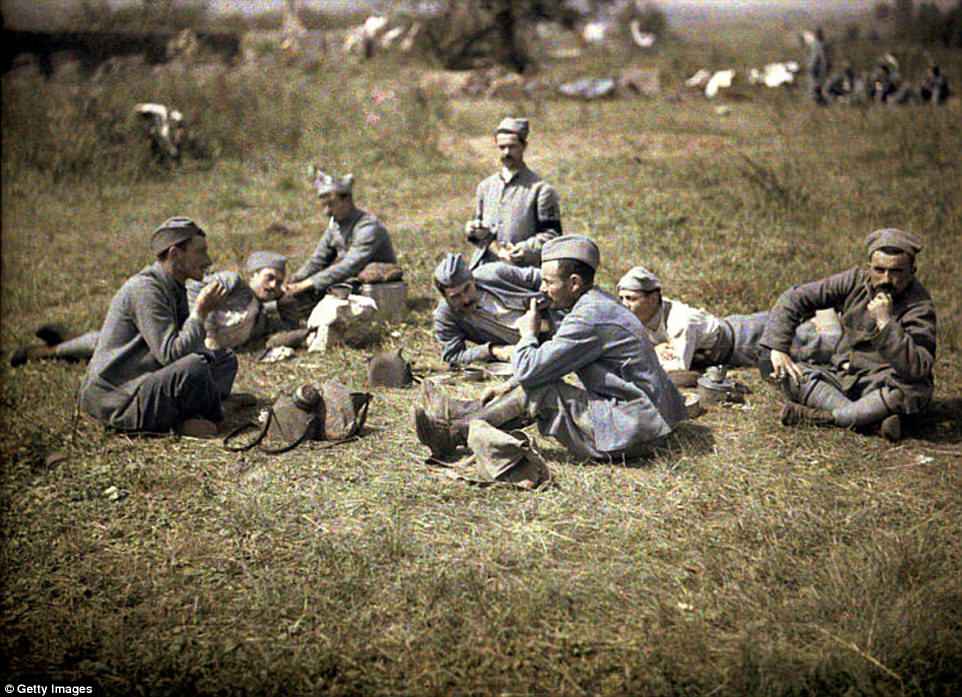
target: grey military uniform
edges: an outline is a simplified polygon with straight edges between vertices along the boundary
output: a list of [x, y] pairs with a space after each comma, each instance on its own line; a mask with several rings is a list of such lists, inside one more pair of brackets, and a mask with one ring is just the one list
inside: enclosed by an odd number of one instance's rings
[[[687, 418], [683, 398], [660, 365], [646, 331], [638, 319], [611, 296], [595, 287], [580, 297], [561, 322], [554, 336], [540, 345], [535, 337], [523, 338], [516, 346], [512, 361], [514, 380], [523, 387], [527, 397], [529, 414], [536, 419], [541, 433], [557, 438], [577, 456], [596, 459], [607, 459], [640, 454], [654, 441], [670, 433], [677, 423]], [[562, 383], [562, 377], [574, 372], [585, 389]]]
[[231, 351], [213, 352], [204, 349], [205, 330], [203, 320], [189, 313], [185, 287], [166, 272], [160, 263], [156, 262], [129, 279], [113, 297], [81, 390], [80, 403], [85, 412], [106, 425], [124, 431], [166, 432], [186, 419], [196, 417], [219, 421], [223, 418], [221, 402], [230, 393], [237, 370], [237, 359]]
[[[522, 247], [524, 254], [521, 266], [539, 266], [541, 261], [541, 250], [545, 242], [560, 235], [562, 231], [559, 199], [556, 190], [528, 167], [523, 166], [506, 181], [502, 173], [495, 174], [482, 181], [477, 188], [475, 218], [495, 233], [495, 239], [502, 244], [510, 243]], [[484, 263], [498, 260], [496, 255], [486, 249], [479, 249], [474, 254], [469, 266], [472, 270]]]
[[915, 278], [903, 293], [893, 299], [893, 319], [881, 331], [867, 308], [874, 296], [866, 270], [856, 267], [822, 280], [797, 286], [783, 293], [772, 310], [766, 330], [760, 343], [765, 348], [787, 352], [791, 345], [795, 327], [820, 309], [834, 308], [839, 315], [844, 332], [832, 356], [830, 366], [802, 365], [804, 378], [799, 385], [788, 387], [792, 399], [803, 403], [818, 381], [827, 382], [849, 399], [856, 400], [877, 390], [891, 413], [911, 414], [922, 410], [931, 399], [934, 387], [933, 368], [936, 351], [936, 315], [934, 305], [928, 291]]
[[[442, 349], [442, 359], [450, 365], [463, 365], [473, 362], [494, 360], [490, 350], [492, 345], [505, 345], [514, 344], [521, 338], [519, 333], [506, 318], [516, 319], [526, 312], [532, 299], [540, 298], [541, 269], [530, 267], [518, 267], [500, 262], [481, 266], [472, 273], [478, 290], [482, 295], [487, 294], [505, 310], [499, 317], [483, 309], [469, 314], [458, 314], [444, 300], [440, 301], [434, 312], [434, 334]], [[469, 341], [478, 346], [467, 347]]]
[[306, 292], [299, 305], [298, 314], [307, 316], [329, 287], [354, 277], [371, 262], [398, 263], [388, 231], [376, 217], [360, 209], [356, 208], [343, 222], [332, 218], [309, 260], [289, 278], [289, 282], [297, 282], [310, 279], [314, 290]]
[[189, 305], [191, 309], [195, 306], [197, 298], [204, 287], [215, 281], [220, 282], [227, 292], [227, 296], [222, 306], [209, 315], [205, 324], [208, 340], [213, 339], [218, 348], [236, 348], [252, 340], [278, 332], [294, 328], [294, 323], [286, 320], [279, 314], [277, 301], [262, 302], [255, 294], [252, 288], [236, 271], [222, 271], [205, 276], [202, 282], [188, 280], [186, 284]]

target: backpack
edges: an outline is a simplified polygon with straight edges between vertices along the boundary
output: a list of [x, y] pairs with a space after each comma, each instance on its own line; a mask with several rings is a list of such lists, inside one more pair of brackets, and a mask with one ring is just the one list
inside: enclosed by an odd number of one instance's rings
[[[258, 425], [252, 421], [244, 424], [225, 436], [223, 443], [225, 449], [235, 452], [246, 451], [258, 446], [261, 451], [270, 454], [278, 454], [291, 451], [306, 441], [326, 441], [329, 447], [352, 440], [358, 436], [366, 421], [371, 394], [350, 391], [339, 382], [333, 380], [325, 383], [320, 391], [314, 385], [302, 384], [290, 394], [283, 394], [267, 409], [267, 417], [253, 441], [238, 446], [230, 445], [230, 441], [243, 432]], [[266, 440], [270, 445], [262, 444]]]

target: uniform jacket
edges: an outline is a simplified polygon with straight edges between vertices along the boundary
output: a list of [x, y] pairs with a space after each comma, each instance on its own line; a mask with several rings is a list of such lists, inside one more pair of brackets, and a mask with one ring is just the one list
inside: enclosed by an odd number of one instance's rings
[[[497, 242], [519, 245], [524, 249], [523, 266], [540, 266], [541, 249], [548, 240], [561, 234], [560, 204], [556, 190], [526, 166], [522, 166], [506, 183], [501, 173], [497, 173], [482, 181], [477, 188], [475, 217], [494, 232]], [[482, 263], [498, 260], [496, 256], [485, 250], [476, 250], [470, 265], [473, 270]]]
[[[506, 341], [505, 336], [494, 333], [469, 315], [462, 315], [451, 309], [447, 302], [441, 299], [434, 312], [434, 329], [435, 337], [442, 347], [442, 360], [451, 365], [460, 365], [478, 361], [492, 361], [489, 344], [503, 345], [517, 341]], [[474, 270], [473, 275], [478, 290], [492, 294], [507, 308], [523, 313], [528, 309], [531, 299], [540, 297], [541, 274], [539, 268], [519, 267], [499, 262], [483, 265]], [[467, 342], [479, 344], [469, 348]]]
[[830, 370], [845, 391], [860, 382], [863, 393], [884, 385], [897, 389], [892, 406], [907, 414], [923, 408], [930, 400], [934, 389], [933, 368], [936, 352], [936, 315], [933, 302], [927, 290], [915, 278], [904, 292], [893, 300], [893, 319], [881, 331], [866, 307], [874, 296], [867, 271], [859, 266], [821, 280], [793, 287], [781, 295], [771, 312], [761, 345], [766, 348], [787, 352], [797, 325], [820, 309], [835, 308], [844, 331], [832, 357]]
[[529, 390], [561, 379], [569, 373], [575, 372], [589, 396], [589, 412], [598, 449], [604, 452], [628, 451], [633, 445], [649, 442], [669, 433], [677, 423], [687, 418], [683, 398], [660, 365], [646, 330], [638, 319], [614, 298], [600, 289], [592, 288], [580, 297], [563, 320], [552, 338], [539, 345], [536, 337], [526, 337], [516, 346], [512, 361], [514, 380]]
[[158, 261], [127, 280], [111, 301], [81, 392], [84, 407], [96, 418], [105, 419], [129, 402], [138, 383], [146, 376], [190, 354], [204, 350], [205, 330], [204, 323], [198, 316], [189, 314], [186, 288], [165, 271]]
[[315, 290], [323, 293], [330, 286], [355, 276], [370, 262], [396, 263], [397, 261], [390, 237], [384, 225], [374, 216], [356, 207], [354, 211], [345, 221], [338, 222], [332, 218], [309, 260], [289, 280], [295, 282], [310, 279]]

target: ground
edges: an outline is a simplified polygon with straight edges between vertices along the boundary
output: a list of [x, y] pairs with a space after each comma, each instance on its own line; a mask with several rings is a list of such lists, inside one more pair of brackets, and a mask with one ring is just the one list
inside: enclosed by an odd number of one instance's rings
[[[669, 294], [722, 313], [765, 310], [786, 287], [864, 262], [863, 237], [878, 226], [902, 226], [924, 237], [918, 276], [934, 296], [940, 320], [934, 409], [893, 446], [872, 435], [778, 425], [778, 394], [747, 370], [735, 374], [753, 390], [744, 406], [718, 407], [683, 427], [655, 457], [622, 465], [598, 465], [572, 460], [553, 442], [536, 438], [556, 483], [537, 493], [449, 481], [427, 467], [410, 418], [417, 391], [377, 389], [363, 438], [335, 449], [302, 448], [280, 457], [228, 454], [214, 441], [113, 436], [73, 413], [83, 365], [33, 364], [0, 372], [2, 479], [2, 668], [7, 684], [40, 674], [95, 684], [112, 694], [746, 694], [948, 695], [958, 690], [962, 658], [962, 476], [962, 368], [959, 102], [942, 109], [816, 109], [800, 93], [753, 92], [723, 117], [700, 96], [600, 102], [448, 100], [415, 92], [417, 66], [384, 63], [307, 72], [295, 67], [219, 77], [203, 91], [170, 76], [98, 87], [4, 82], [2, 345], [5, 351], [27, 340], [41, 320], [95, 329], [122, 280], [149, 262], [146, 241], [152, 227], [174, 213], [191, 215], [208, 230], [215, 264], [230, 267], [255, 248], [275, 248], [302, 262], [324, 223], [304, 173], [311, 161], [356, 176], [357, 202], [386, 221], [408, 277], [410, 313], [384, 332], [380, 348], [402, 347], [422, 372], [441, 368], [430, 326], [431, 270], [445, 250], [460, 249], [476, 183], [496, 166], [490, 130], [507, 113], [531, 117], [530, 164], [560, 190], [565, 231], [590, 234], [602, 247], [601, 285], [609, 290], [630, 266], [642, 263], [659, 273]], [[150, 173], [94, 128], [69, 137], [56, 127], [59, 114], [94, 103], [118, 113], [142, 97], [176, 102], [209, 140], [214, 160], [185, 160], [179, 171]], [[363, 388], [368, 349], [342, 349], [267, 367], [242, 354], [237, 388], [268, 399], [301, 382], [333, 378]], [[706, 42], [668, 50], [653, 60], [670, 78], [695, 71], [711, 54]], [[290, 234], [266, 233], [271, 223], [284, 223]]]

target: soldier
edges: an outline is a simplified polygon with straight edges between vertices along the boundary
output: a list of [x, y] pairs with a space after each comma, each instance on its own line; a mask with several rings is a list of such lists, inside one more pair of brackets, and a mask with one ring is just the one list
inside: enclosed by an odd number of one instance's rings
[[[915, 277], [915, 259], [922, 245], [916, 236], [895, 228], [877, 230], [867, 237], [868, 267], [856, 267], [821, 280], [796, 286], [783, 293], [772, 310], [760, 345], [771, 350], [773, 377], [779, 381], [789, 401], [780, 413], [783, 425], [803, 423], [859, 428], [881, 423], [881, 435], [894, 442], [901, 437], [900, 415], [916, 414], [927, 406], [934, 390], [933, 367], [936, 351], [936, 313], [930, 294]], [[834, 308], [840, 315], [843, 333], [828, 367], [795, 362], [788, 353], [796, 326], [822, 308]]]
[[[470, 420], [479, 419], [497, 427], [528, 418], [536, 420], [541, 433], [558, 439], [577, 457], [609, 461], [646, 454], [654, 443], [671, 432], [675, 425], [687, 417], [683, 399], [660, 365], [642, 324], [613, 297], [593, 286], [600, 255], [597, 245], [585, 236], [567, 235], [546, 242], [542, 255], [542, 291], [550, 298], [552, 310], [567, 311], [554, 336], [544, 341], [539, 340], [540, 312], [534, 299], [517, 325], [521, 336], [512, 354], [513, 378], [485, 396], [486, 405], [455, 403], [428, 390], [428, 408], [415, 408], [415, 423], [419, 440], [430, 447], [434, 457], [446, 457], [465, 441]], [[576, 373], [584, 389], [562, 381], [569, 373]]]
[[198, 294], [193, 311], [189, 310], [185, 282], [189, 279], [200, 281], [211, 264], [205, 232], [189, 218], [179, 217], [168, 219], [152, 233], [150, 247], [158, 260], [126, 281], [111, 302], [80, 393], [80, 407], [106, 426], [122, 431], [164, 433], [176, 428], [186, 435], [205, 436], [215, 435], [223, 418], [222, 401], [229, 396], [237, 370], [237, 360], [232, 351], [210, 351], [204, 348], [206, 317], [223, 305], [228, 290], [218, 281], [209, 284]]
[[280, 310], [285, 317], [305, 319], [331, 286], [356, 277], [369, 263], [378, 262], [395, 264], [397, 261], [390, 236], [383, 224], [374, 216], [355, 206], [353, 198], [353, 175], [338, 178], [317, 170], [313, 185], [329, 220], [329, 224], [310, 258], [290, 278], [284, 287], [285, 294], [280, 303]]
[[[663, 298], [661, 283], [657, 276], [641, 265], [628, 271], [617, 284], [620, 300], [645, 326], [663, 367], [668, 371], [702, 370], [715, 365], [734, 367], [762, 367], [764, 375], [767, 371], [767, 352], [757, 346], [768, 321], [768, 312], [717, 317], [705, 310], [692, 307], [676, 300]], [[842, 333], [833, 329], [822, 332], [810, 321], [799, 326], [792, 341], [791, 353], [796, 359], [817, 363], [827, 363]]]
[[947, 100], [950, 95], [950, 91], [948, 83], [940, 68], [937, 64], [932, 64], [928, 69], [927, 74], [920, 86], [919, 92], [921, 100], [926, 103], [941, 105]]
[[[434, 274], [435, 284], [443, 299], [434, 310], [434, 335], [441, 345], [443, 360], [450, 365], [463, 365], [473, 362], [510, 361], [514, 346], [520, 338], [516, 323], [527, 310], [531, 300], [542, 298], [540, 269], [528, 267], [523, 268], [499, 262], [480, 266], [472, 273], [462, 255], [449, 253], [437, 266]], [[469, 348], [468, 341], [479, 345]]]
[[[246, 281], [235, 271], [223, 271], [205, 276], [201, 283], [188, 278], [186, 285], [189, 305], [192, 310], [203, 288], [216, 280], [225, 288], [226, 296], [223, 304], [205, 319], [206, 343], [208, 348], [239, 348], [259, 338], [294, 328], [293, 324], [280, 317], [276, 301], [281, 295], [286, 269], [286, 258], [278, 253], [257, 250], [246, 259], [245, 268], [249, 275]], [[99, 331], [92, 331], [75, 338], [65, 340], [60, 330], [46, 324], [37, 333], [47, 344], [18, 349], [11, 358], [11, 365], [16, 367], [30, 360], [47, 359], [78, 361], [88, 360], [93, 356], [99, 335]]]
[[468, 241], [477, 246], [469, 267], [473, 270], [483, 263], [500, 260], [507, 263], [522, 266], [539, 266], [542, 246], [549, 240], [560, 235], [562, 230], [558, 195], [553, 187], [526, 166], [524, 158], [529, 130], [528, 119], [504, 118], [495, 131], [495, 142], [500, 154], [501, 170], [481, 182], [477, 188], [475, 217], [466, 224], [465, 231]]
[[831, 55], [822, 28], [818, 27], [815, 32], [809, 47], [808, 69], [810, 94], [816, 103], [820, 105], [826, 105], [827, 101], [823, 92], [824, 84], [831, 71]]

